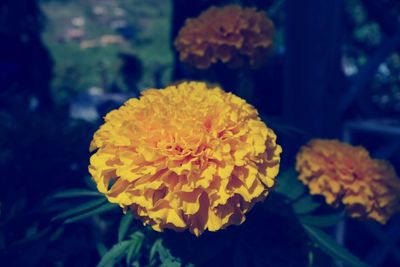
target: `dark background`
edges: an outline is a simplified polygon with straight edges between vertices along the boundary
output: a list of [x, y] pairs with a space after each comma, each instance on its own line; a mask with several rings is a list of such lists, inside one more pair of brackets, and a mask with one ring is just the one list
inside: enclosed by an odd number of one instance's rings
[[[74, 187], [85, 187], [88, 175], [89, 143], [94, 132], [101, 123], [101, 117], [130, 97], [138, 96], [141, 90], [150, 87], [160, 88], [173, 81], [184, 79], [197, 79], [219, 82], [225, 90], [235, 92], [257, 107], [262, 117], [278, 134], [278, 142], [283, 145], [283, 168], [291, 165], [300, 145], [312, 138], [336, 138], [367, 147], [373, 156], [391, 161], [400, 174], [400, 2], [396, 0], [306, 0], [274, 0], [232, 1], [266, 11], [275, 23], [276, 33], [274, 49], [264, 67], [244, 72], [216, 66], [206, 72], [189, 70], [180, 63], [173, 47], [173, 41], [186, 18], [196, 16], [212, 5], [225, 5], [231, 1], [146, 0], [93, 1], [87, 0], [1, 0], [0, 5], [0, 252], [3, 266], [95, 266], [99, 259], [96, 247], [99, 242], [109, 247], [115, 241], [112, 236], [116, 232], [105, 228], [114, 224], [90, 221], [68, 226], [60, 233], [54, 234], [55, 225], [49, 222], [50, 214], [42, 208], [45, 197], [57, 191]], [[400, 229], [397, 217], [386, 226], [350, 221], [345, 241], [350, 250], [373, 266], [400, 266]], [[268, 236], [262, 242], [277, 249], [284, 238], [280, 236]], [[298, 266], [280, 261], [282, 256], [271, 257], [270, 266]], [[249, 84], [248, 91], [236, 91], [244, 77]], [[278, 231], [286, 231], [272, 222], [270, 227]], [[296, 259], [295, 244], [293, 244], [291, 254]]]

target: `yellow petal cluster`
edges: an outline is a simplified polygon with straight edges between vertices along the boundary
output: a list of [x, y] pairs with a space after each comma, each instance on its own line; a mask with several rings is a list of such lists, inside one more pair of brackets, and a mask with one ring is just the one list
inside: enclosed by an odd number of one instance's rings
[[327, 140], [315, 139], [302, 147], [296, 158], [296, 169], [299, 173], [299, 179], [305, 184], [309, 186], [311, 194], [315, 194], [324, 196], [327, 203], [334, 206], [345, 205], [347, 212], [351, 217], [364, 219], [372, 219], [384, 224], [396, 212], [400, 211], [400, 181], [394, 169], [388, 162], [372, 159], [366, 149], [360, 146], [356, 147], [334, 140]]
[[211, 65], [220, 62], [224, 63], [231, 67], [238, 67], [246, 63], [254, 67], [260, 65], [272, 47], [274, 31], [274, 25], [264, 12], [257, 11], [255, 8], [243, 8], [238, 5], [229, 5], [222, 7], [212, 7], [202, 13], [199, 17], [191, 19], [187, 19], [184, 26], [180, 31], [175, 41], [175, 45], [180, 55], [180, 60], [201, 69], [207, 68]]
[[281, 147], [276, 144], [276, 135], [260, 119], [256, 110], [242, 99], [217, 87], [211, 87], [201, 82], [184, 82], [161, 90], [151, 89], [144, 91], [140, 99], [130, 99], [120, 108], [111, 112], [105, 116], [105, 122], [94, 135], [90, 150], [95, 151], [90, 160], [89, 170], [100, 192], [104, 193], [110, 202], [119, 204], [123, 209], [130, 209], [135, 216], [158, 231], [168, 228], [180, 231], [187, 229], [197, 236], [207, 229], [211, 231], [216, 231], [229, 225], [242, 223], [245, 219], [245, 213], [251, 209], [255, 202], [264, 200], [273, 185], [279, 169]]

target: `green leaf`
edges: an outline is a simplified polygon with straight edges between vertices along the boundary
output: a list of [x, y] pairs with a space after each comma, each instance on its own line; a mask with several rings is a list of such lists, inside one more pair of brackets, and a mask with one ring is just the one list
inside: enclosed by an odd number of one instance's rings
[[68, 190], [56, 193], [48, 198], [53, 199], [68, 198], [85, 197], [96, 197], [103, 196], [102, 194], [98, 192], [85, 189], [70, 189], [72, 190]]
[[123, 240], [126, 235], [126, 234], [133, 219], [133, 218], [130, 212], [127, 213], [127, 214], [122, 217], [119, 227], [118, 234], [118, 240], [119, 242]]
[[170, 259], [172, 258], [168, 259], [161, 263], [160, 267], [180, 267], [183, 265], [180, 262], [175, 259]]
[[307, 225], [319, 227], [330, 227], [335, 225], [339, 222], [343, 215], [339, 214], [331, 214], [329, 215], [320, 215], [316, 216], [312, 215], [305, 215], [299, 216], [300, 222]]
[[313, 199], [311, 196], [307, 195], [292, 203], [293, 210], [294, 210], [296, 214], [304, 214], [309, 213], [317, 209], [321, 204]]
[[73, 205], [69, 202], [65, 201], [61, 201], [59, 202], [55, 202], [50, 204], [48, 203], [47, 203], [38, 211], [45, 213], [60, 213], [70, 208]]
[[98, 267], [105, 267], [114, 266], [114, 264], [118, 262], [126, 252], [130, 244], [130, 241], [123, 241], [114, 245], [101, 259], [101, 260], [97, 266]]
[[277, 180], [277, 184], [274, 190], [290, 199], [294, 200], [298, 198], [304, 194], [306, 190], [305, 186], [297, 179], [297, 173], [294, 169], [290, 169], [285, 171], [284, 171], [278, 176]]
[[99, 242], [101, 243], [97, 243], [96, 246], [97, 252], [98, 252], [100, 257], [102, 257], [107, 253], [107, 249], [105, 245], [103, 244], [105, 243]]
[[90, 211], [65, 220], [65, 224], [71, 223], [93, 216], [97, 214], [100, 214], [105, 212], [116, 208], [117, 207], [115, 204], [107, 203], [105, 204], [104, 204], [95, 209], [91, 210]]
[[157, 255], [157, 248], [159, 240], [156, 240], [153, 244], [151, 248], [150, 249], [149, 256], [149, 260], [150, 266], [155, 265], [157, 262], [156, 253]]
[[144, 234], [142, 232], [138, 231], [137, 231], [131, 235], [131, 239], [130, 240], [131, 244], [128, 250], [126, 260], [127, 266], [130, 266], [131, 263], [134, 258], [138, 255], [143, 243], [144, 238]]
[[106, 200], [105, 198], [100, 198], [102, 199], [97, 199], [89, 201], [77, 206], [77, 207], [72, 208], [65, 211], [52, 218], [52, 221], [60, 219], [62, 219], [76, 215], [84, 211], [86, 211], [94, 208], [107, 201]]
[[62, 235], [64, 231], [64, 227], [62, 226], [60, 227], [59, 227], [50, 235], [49, 240], [50, 242], [54, 242], [55, 241]]
[[150, 250], [149, 257], [150, 262], [153, 262], [155, 260], [155, 256], [158, 250], [159, 243], [161, 242], [161, 239], [159, 239], [155, 241], [152, 246]]
[[349, 252], [346, 248], [343, 247], [334, 240], [328, 235], [322, 231], [314, 227], [303, 224], [305, 230], [313, 241], [318, 245], [320, 249], [330, 256], [336, 260], [343, 262], [343, 264], [353, 267], [366, 267], [368, 266], [355, 256]]
[[155, 241], [151, 249], [150, 250], [150, 262], [154, 262], [156, 259], [155, 260], [155, 255], [158, 254], [161, 262], [164, 262], [171, 259], [174, 259], [169, 250], [167, 248], [166, 249], [162, 243], [162, 239], [159, 239]]

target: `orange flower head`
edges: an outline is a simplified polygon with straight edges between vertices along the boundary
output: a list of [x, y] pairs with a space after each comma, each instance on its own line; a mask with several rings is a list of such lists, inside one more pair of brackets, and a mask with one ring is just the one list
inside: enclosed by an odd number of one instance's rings
[[217, 87], [210, 87], [201, 82], [183, 82], [160, 90], [152, 89], [146, 90], [139, 99], [130, 99], [120, 108], [105, 115], [105, 122], [95, 134], [90, 149], [95, 152], [90, 159], [89, 170], [100, 192], [104, 193], [110, 202], [119, 204], [125, 210], [129, 208], [134, 216], [158, 231], [168, 228], [180, 231], [187, 229], [198, 236], [205, 230], [215, 231], [233, 224], [241, 224], [245, 219], [245, 213], [249, 211], [256, 202], [263, 200], [271, 189], [279, 169], [281, 147], [276, 144], [276, 135], [260, 119], [256, 110], [242, 99]]
[[299, 179], [310, 188], [310, 193], [324, 196], [327, 203], [336, 207], [341, 204], [345, 205], [347, 212], [351, 217], [365, 219], [372, 219], [384, 224], [396, 212], [400, 211], [400, 181], [393, 167], [387, 161], [372, 159], [366, 149], [362, 147], [356, 147], [334, 140], [324, 140], [316, 139], [303, 146], [297, 156], [296, 161], [296, 169], [299, 173]]
[[274, 25], [264, 12], [257, 11], [255, 8], [243, 8], [238, 5], [229, 5], [222, 7], [212, 7], [202, 13], [199, 17], [191, 19], [187, 19], [184, 26], [180, 31], [175, 41], [175, 45], [180, 55], [180, 60], [201, 69], [205, 69], [218, 62], [221, 62], [233, 68], [241, 66], [246, 63], [253, 67], [256, 67], [261, 64], [272, 47], [274, 31]]

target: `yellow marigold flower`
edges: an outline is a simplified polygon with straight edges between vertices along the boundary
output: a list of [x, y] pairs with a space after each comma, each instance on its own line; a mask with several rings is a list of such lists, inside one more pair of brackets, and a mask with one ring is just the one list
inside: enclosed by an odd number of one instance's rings
[[336, 207], [341, 204], [344, 204], [348, 213], [351, 217], [365, 219], [373, 219], [383, 224], [396, 212], [400, 211], [400, 181], [394, 169], [388, 162], [372, 159], [366, 149], [360, 146], [356, 147], [334, 140], [324, 140], [316, 139], [303, 146], [297, 156], [296, 161], [296, 169], [299, 173], [299, 179], [305, 184], [309, 186], [311, 194], [316, 194], [324, 196], [327, 203]]
[[204, 69], [215, 63], [220, 62], [232, 67], [238, 67], [248, 62], [251, 66], [255, 67], [262, 63], [266, 55], [272, 47], [274, 31], [274, 25], [264, 12], [260, 12], [253, 8], [243, 8], [238, 5], [228, 5], [222, 8], [216, 7], [212, 7], [205, 11], [199, 17], [192, 19], [187, 19], [184, 26], [180, 31], [175, 41], [175, 45], [180, 55], [180, 60], [188, 63], [198, 68]]
[[130, 99], [120, 108], [111, 112], [105, 116], [105, 122], [95, 134], [90, 149], [97, 151], [91, 156], [89, 170], [100, 192], [104, 193], [110, 202], [119, 204], [124, 209], [130, 209], [134, 216], [158, 231], [168, 228], [179, 231], [187, 229], [198, 236], [205, 230], [216, 231], [229, 225], [242, 223], [245, 219], [245, 213], [249, 211], [255, 203], [264, 199], [274, 184], [274, 180], [279, 170], [281, 147], [276, 144], [276, 135], [259, 118], [256, 110], [242, 99], [217, 87], [210, 88], [203, 82], [184, 82], [160, 90], [152, 89], [144, 91], [140, 99]]

